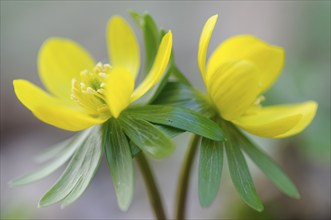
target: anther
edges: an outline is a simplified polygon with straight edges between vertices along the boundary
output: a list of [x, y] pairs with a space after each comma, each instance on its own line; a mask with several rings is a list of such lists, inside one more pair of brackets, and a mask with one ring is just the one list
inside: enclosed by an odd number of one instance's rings
[[104, 89], [105, 85], [104, 81], [108, 75], [111, 71], [112, 67], [108, 64], [103, 65], [100, 61], [92, 70], [93, 71], [84, 70], [80, 72], [80, 79], [73, 78], [72, 80], [71, 99], [76, 102], [88, 112], [93, 115], [100, 115], [109, 114], [109, 109], [106, 103], [104, 96]]

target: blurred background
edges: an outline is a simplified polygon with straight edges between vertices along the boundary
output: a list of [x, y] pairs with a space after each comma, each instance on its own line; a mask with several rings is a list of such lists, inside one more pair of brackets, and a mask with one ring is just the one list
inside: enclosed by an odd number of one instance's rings
[[[266, 104], [274, 104], [315, 100], [319, 103], [318, 113], [312, 124], [301, 134], [284, 140], [271, 140], [251, 137], [278, 162], [293, 180], [301, 193], [301, 200], [296, 200], [288, 198], [275, 188], [254, 165], [250, 166], [258, 192], [265, 205], [265, 212], [259, 213], [251, 210], [241, 201], [232, 184], [225, 165], [218, 197], [210, 208], [204, 209], [199, 206], [197, 194], [197, 173], [196, 166], [192, 176], [188, 202], [188, 217], [194, 219], [330, 219], [330, 1], [163, 1], [144, 1], [140, 2], [122, 1], [1, 1], [1, 134], [1, 219], [152, 219], [153, 217], [139, 170], [136, 170], [136, 185], [135, 196], [128, 212], [124, 213], [118, 209], [107, 164], [103, 161], [93, 181], [81, 198], [71, 206], [61, 210], [59, 206], [37, 209], [37, 203], [41, 197], [60, 175], [63, 168], [48, 178], [34, 184], [18, 188], [9, 188], [7, 181], [38, 168], [33, 160], [36, 155], [59, 141], [73, 135], [38, 121], [17, 99], [13, 91], [12, 80], [22, 78], [42, 86], [38, 76], [36, 63], [38, 51], [43, 42], [49, 37], [58, 36], [72, 39], [84, 46], [98, 61], [108, 61], [105, 39], [105, 29], [108, 19], [115, 14], [121, 15], [134, 26], [128, 14], [129, 9], [141, 13], [147, 11], [153, 16], [158, 26], [172, 30], [174, 37], [174, 48], [178, 66], [197, 87], [204, 89], [196, 61], [198, 42], [203, 25], [211, 15], [220, 14], [209, 48], [209, 54], [226, 38], [239, 34], [253, 34], [268, 42], [285, 48], [287, 54], [285, 67], [278, 81], [266, 95]], [[184, 134], [176, 138], [177, 150], [169, 159], [161, 161], [151, 160], [164, 200], [169, 217], [173, 217], [178, 172], [185, 150], [189, 135]], [[135, 26], [135, 30], [142, 44], [142, 35]]]

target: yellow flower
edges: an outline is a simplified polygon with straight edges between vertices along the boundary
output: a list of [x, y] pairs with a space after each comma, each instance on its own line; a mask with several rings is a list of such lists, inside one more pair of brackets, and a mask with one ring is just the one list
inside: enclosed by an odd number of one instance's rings
[[217, 109], [221, 117], [239, 126], [248, 132], [262, 137], [279, 138], [287, 137], [298, 133], [308, 126], [314, 117], [317, 109], [317, 103], [313, 101], [309, 101], [297, 104], [262, 107], [261, 102], [265, 99], [262, 95], [276, 80], [281, 71], [284, 64], [285, 53], [282, 48], [268, 44], [251, 35], [241, 35], [233, 37], [227, 40], [216, 49], [210, 57], [206, 67], [206, 57], [209, 41], [216, 23], [218, 16], [214, 14], [206, 23], [203, 29], [199, 43], [198, 60], [199, 67], [210, 98], [213, 104]]
[[62, 129], [74, 131], [82, 130], [91, 126], [102, 123], [112, 117], [117, 118], [124, 109], [142, 96], [158, 82], [162, 76], [167, 66], [171, 52], [172, 46], [172, 33], [170, 31], [163, 37], [153, 65], [147, 76], [141, 84], [134, 90], [134, 81], [138, 73], [140, 65], [140, 54], [138, 42], [129, 24], [119, 16], [114, 16], [108, 23], [106, 36], [109, 56], [111, 65], [107, 64], [96, 63], [86, 50], [76, 43], [68, 39], [54, 38], [47, 40], [43, 45], [39, 53], [38, 61], [39, 75], [49, 94], [26, 80], [14, 80], [14, 89], [18, 98], [36, 117], [45, 122]]

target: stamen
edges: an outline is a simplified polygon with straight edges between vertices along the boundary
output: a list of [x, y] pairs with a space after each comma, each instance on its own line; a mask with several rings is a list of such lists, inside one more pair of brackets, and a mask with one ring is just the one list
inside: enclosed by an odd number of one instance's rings
[[265, 101], [266, 98], [262, 95], [258, 97], [254, 104], [258, 105], [264, 101]]
[[103, 95], [104, 91], [104, 89], [98, 89], [97, 92], [102, 95]]
[[94, 94], [93, 95], [97, 93], [97, 92], [90, 87], [89, 86], [86, 90], [86, 93], [90, 94]]
[[80, 72], [80, 79], [72, 78], [72, 86], [71, 99], [76, 102], [86, 110], [90, 114], [94, 116], [106, 116], [110, 114], [109, 109], [106, 103], [104, 96], [104, 88], [105, 84], [104, 82], [110, 73], [112, 68], [108, 63], [104, 65], [100, 62], [95, 65], [92, 71], [84, 70]]
[[106, 78], [107, 76], [107, 74], [103, 72], [100, 72], [99, 75], [101, 78]]
[[247, 110], [244, 114], [245, 115], [252, 115], [256, 113], [262, 108], [261, 104], [265, 99], [266, 98], [262, 95], [260, 96], [256, 99], [256, 100]]

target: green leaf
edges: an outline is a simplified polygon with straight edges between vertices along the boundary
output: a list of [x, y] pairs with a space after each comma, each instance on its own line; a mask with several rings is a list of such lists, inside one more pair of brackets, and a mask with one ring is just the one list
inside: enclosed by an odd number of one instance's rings
[[166, 86], [162, 92], [155, 101], [155, 103], [165, 103], [170, 104], [185, 101], [190, 100], [195, 97], [194, 91], [192, 87], [187, 85], [180, 82], [168, 82]]
[[146, 65], [145, 71], [148, 72], [151, 68], [154, 62], [155, 57], [159, 46], [160, 40], [160, 35], [157, 27], [154, 21], [150, 15], [146, 13], [145, 13], [143, 17], [144, 21], [143, 29], [145, 45], [146, 49], [146, 61], [145, 65]]
[[131, 155], [130, 147], [128, 141], [117, 120], [114, 119], [104, 124], [103, 131], [103, 144], [111, 174], [113, 183], [117, 198], [118, 204], [121, 210], [125, 211], [128, 209], [133, 197], [134, 189], [134, 176], [133, 163]]
[[101, 159], [102, 151], [100, 133], [100, 126], [96, 126], [88, 130], [89, 134], [84, 140], [80, 147], [76, 150], [66, 169], [60, 178], [52, 187], [41, 199], [39, 203], [39, 207], [48, 206], [58, 202], [62, 201], [61, 207], [65, 207], [72, 203], [79, 198], [86, 189], [90, 182], [94, 176], [99, 164]]
[[[144, 38], [146, 55], [145, 69], [144, 72], [146, 74], [148, 73], [152, 66], [159, 47], [161, 41], [166, 32], [163, 29], [159, 30], [155, 22], [151, 16], [147, 12], [142, 15], [138, 13], [130, 10], [130, 15], [138, 27], [142, 30]], [[170, 75], [173, 75], [177, 79], [183, 83], [190, 86], [191, 84], [180, 70], [179, 70], [174, 61], [174, 54], [172, 50], [167, 72], [160, 81], [154, 88], [152, 92], [148, 92], [147, 96], [151, 97], [148, 103], [152, 102], [161, 91], [166, 84]]]
[[[170, 68], [168, 64], [168, 68], [165, 74], [163, 74], [160, 80], [149, 90], [140, 98], [134, 103], [144, 105], [154, 102], [153, 101], [158, 95], [162, 90], [166, 84], [170, 75], [171, 75], [171, 66]], [[162, 37], [165, 33], [161, 31], [161, 35]]]
[[236, 131], [237, 136], [238, 134], [238, 138], [243, 143], [240, 145], [242, 148], [248, 155], [252, 160], [263, 172], [280, 190], [291, 197], [299, 199], [300, 195], [297, 189], [293, 183], [290, 179], [274, 161], [266, 154], [254, 145], [245, 135], [241, 133], [238, 129], [234, 128]]
[[192, 110], [177, 106], [145, 105], [147, 106], [142, 106], [131, 108], [121, 114], [128, 115], [133, 118], [137, 118], [148, 121], [154, 123], [165, 125], [179, 129], [191, 132], [204, 137], [215, 140], [223, 140], [224, 138], [223, 133], [220, 127], [214, 122], [205, 117], [200, 114], [193, 111]]
[[164, 158], [170, 155], [175, 149], [174, 143], [172, 141], [167, 135], [155, 127], [155, 126], [148, 122], [137, 118], [134, 118], [127, 114], [122, 113], [120, 117], [120, 124], [123, 129], [125, 133], [130, 139], [134, 143], [143, 151], [147, 153], [153, 157], [159, 159]]
[[144, 72], [147, 74], [152, 66], [159, 46], [160, 40], [160, 34], [158, 29], [153, 19], [148, 13], [144, 13], [144, 15], [141, 15], [136, 12], [130, 11], [131, 16], [140, 29], [142, 30], [144, 38], [146, 55], [145, 70]]
[[141, 149], [131, 141], [129, 141], [129, 144], [131, 153], [131, 157], [133, 158], [142, 151], [141, 150]]
[[[163, 132], [168, 136], [172, 138], [175, 137], [180, 134], [186, 132], [182, 130], [181, 130], [171, 127], [162, 125], [154, 124], [153, 124], [154, 126]], [[131, 155], [133, 159], [137, 154], [141, 152], [141, 149], [135, 144], [131, 141], [130, 140], [130, 143]]]
[[75, 137], [72, 137], [63, 141], [52, 146], [48, 149], [47, 149], [43, 152], [35, 157], [34, 160], [38, 163], [43, 163], [53, 159], [59, 157], [66, 148], [68, 147], [69, 143], [73, 141], [73, 139], [77, 136], [73, 136]]
[[13, 180], [9, 183], [11, 187], [19, 186], [31, 183], [39, 180], [44, 178], [48, 176], [54, 172], [64, 164], [75, 152], [77, 148], [81, 146], [87, 136], [90, 132], [88, 129], [77, 136], [71, 139], [65, 141], [55, 146], [55, 148], [42, 155], [39, 159], [41, 161], [53, 158], [54, 156], [54, 159], [44, 166], [36, 171]]
[[168, 82], [161, 92], [159, 93], [157, 97], [152, 104], [171, 105], [175, 105], [185, 107], [200, 113], [209, 118], [213, 117], [216, 113], [216, 112], [211, 105], [207, 100], [208, 98], [206, 97], [200, 92], [196, 90], [192, 87], [180, 82]]
[[153, 124], [154, 126], [163, 132], [167, 135], [172, 138], [178, 136], [180, 134], [186, 132], [183, 130], [172, 127], [164, 125], [154, 124]]
[[222, 171], [223, 161], [223, 154], [224, 142], [209, 140], [211, 139], [202, 138], [200, 149], [199, 169], [198, 182], [198, 187], [199, 197], [200, 203], [202, 207], [208, 207], [212, 204], [218, 192], [220, 185]]
[[226, 144], [226, 151], [228, 164], [232, 181], [234, 184], [237, 191], [241, 197], [249, 206], [258, 211], [263, 211], [263, 206], [256, 192], [256, 190], [246, 163], [244, 156], [241, 151], [235, 140], [234, 140], [232, 136], [228, 136]]
[[130, 10], [129, 13], [131, 17], [136, 24], [139, 28], [142, 28], [143, 24], [143, 20], [141, 15], [138, 13], [134, 11]]

